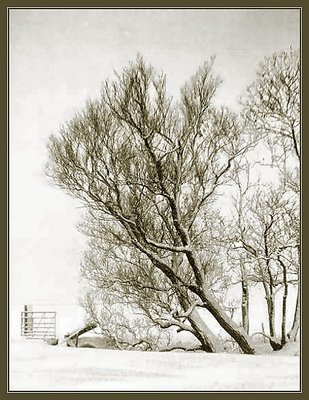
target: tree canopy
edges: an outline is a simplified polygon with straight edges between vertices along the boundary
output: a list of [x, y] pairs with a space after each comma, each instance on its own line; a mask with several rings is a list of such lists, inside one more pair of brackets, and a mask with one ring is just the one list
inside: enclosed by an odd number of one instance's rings
[[[245, 117], [239, 116], [225, 108], [215, 107], [213, 100], [220, 81], [213, 73], [213, 60], [204, 63], [190, 81], [182, 87], [180, 100], [176, 103], [167, 93], [165, 75], [156, 73], [140, 56], [111, 81], [104, 81], [99, 99], [87, 102], [86, 107], [60, 129], [59, 135], [50, 137], [48, 174], [58, 186], [81, 201], [89, 212], [80, 229], [90, 237], [90, 247], [83, 261], [83, 270], [88, 279], [107, 293], [111, 293], [143, 314], [149, 323], [162, 329], [173, 327], [191, 332], [199, 342], [201, 350], [220, 351], [220, 344], [209, 328], [201, 310], [207, 310], [245, 353], [256, 353], [247, 330], [230, 318], [220, 298], [218, 287], [222, 292], [227, 285], [226, 260], [221, 251], [220, 235], [224, 236], [224, 220], [213, 206], [218, 196], [218, 190], [231, 181], [237, 164], [255, 143], [248, 127], [253, 125], [255, 129], [292, 141], [291, 148], [299, 158], [298, 94], [294, 92], [298, 81], [294, 66], [289, 63], [288, 56], [276, 55], [273, 61], [266, 60], [256, 83], [248, 89]], [[266, 96], [259, 91], [266, 79], [270, 88]], [[284, 62], [289, 67], [282, 72]], [[290, 100], [282, 99], [291, 93]], [[277, 258], [279, 265], [284, 259]], [[263, 204], [263, 212], [268, 208]]]

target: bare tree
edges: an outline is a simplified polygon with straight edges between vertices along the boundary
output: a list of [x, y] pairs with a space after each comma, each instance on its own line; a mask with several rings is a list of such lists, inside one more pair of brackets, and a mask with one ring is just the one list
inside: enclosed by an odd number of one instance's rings
[[[165, 77], [154, 73], [153, 69], [147, 66], [139, 57], [136, 62], [131, 64], [112, 82], [104, 82], [101, 100], [88, 102], [86, 108], [62, 128], [58, 137], [51, 137], [49, 145], [50, 158], [48, 173], [55, 183], [72, 195], [80, 199], [89, 209], [98, 213], [108, 232], [128, 249], [128, 256], [132, 249], [141, 253], [177, 290], [177, 295], [186, 314], [190, 315], [190, 323], [203, 339], [208, 351], [216, 351], [204, 322], [198, 313], [198, 307], [207, 309], [227, 333], [231, 335], [245, 353], [255, 353], [247, 333], [231, 319], [213, 295], [207, 283], [207, 265], [203, 264], [205, 238], [201, 217], [210, 205], [218, 187], [225, 182], [234, 159], [247, 149], [245, 138], [241, 136], [236, 116], [224, 109], [218, 110], [213, 107], [211, 102], [219, 82], [211, 73], [211, 63], [205, 63], [191, 80], [182, 90], [180, 104], [175, 104], [167, 97]], [[176, 271], [173, 261], [175, 256], [181, 258], [185, 278]]]
[[[248, 277], [253, 282], [263, 284], [268, 313], [269, 333], [269, 340], [274, 350], [280, 349], [287, 343], [286, 326], [286, 309], [288, 297], [288, 289], [290, 285], [297, 285], [299, 282], [299, 263], [298, 256], [299, 238], [294, 230], [292, 221], [297, 215], [297, 210], [291, 200], [287, 193], [281, 191], [268, 188], [267, 192], [260, 189], [250, 199], [251, 207], [246, 208], [246, 216], [242, 215], [241, 227], [238, 232], [238, 240], [235, 248], [242, 251], [239, 257], [242, 261], [244, 254], [252, 261]], [[275, 300], [279, 290], [283, 290], [282, 300], [281, 321], [281, 338], [278, 339], [275, 326], [276, 304]], [[296, 304], [296, 311], [299, 305]]]
[[231, 229], [228, 235], [227, 248], [228, 262], [232, 265], [234, 265], [234, 272], [235, 276], [234, 283], [240, 283], [241, 287], [241, 305], [242, 325], [247, 333], [249, 333], [249, 289], [250, 281], [249, 277], [250, 269], [250, 261], [245, 253], [234, 252], [237, 247], [235, 247], [235, 238], [238, 242], [240, 237], [242, 239], [245, 228], [244, 223], [247, 210], [250, 206], [248, 195], [254, 187], [250, 178], [250, 164], [244, 155], [234, 166], [234, 172], [232, 179], [236, 187], [236, 193], [233, 197], [233, 202], [235, 214], [234, 220], [230, 225]]
[[[299, 272], [301, 255], [300, 240], [300, 212], [299, 208], [300, 182], [300, 162], [301, 158], [300, 137], [300, 68], [299, 51], [291, 50], [274, 53], [260, 64], [256, 80], [248, 89], [246, 98], [244, 102], [244, 116], [250, 130], [255, 132], [264, 146], [264, 150], [271, 153], [271, 168], [278, 171], [280, 182], [280, 188], [276, 193], [271, 189], [269, 197], [265, 192], [263, 201], [257, 205], [256, 214], [259, 220], [264, 219], [263, 245], [267, 274], [270, 285], [267, 290], [268, 306], [270, 321], [274, 319], [273, 305], [274, 289], [270, 286], [276, 286], [276, 277], [280, 275], [281, 284], [284, 288], [282, 307], [281, 342], [279, 346], [285, 344], [287, 339], [295, 339], [299, 327], [300, 313], [300, 295]], [[289, 274], [294, 270], [293, 282], [298, 284], [298, 292], [293, 326], [290, 332], [286, 335], [286, 307], [289, 283]], [[274, 275], [271, 271], [271, 264], [276, 266], [278, 270]], [[270, 337], [274, 333], [273, 322], [270, 322]], [[255, 161], [263, 166], [263, 161]], [[262, 203], [266, 210], [261, 210]]]
[[257, 78], [253, 84], [248, 87], [247, 94], [243, 101], [244, 109], [243, 115], [251, 131], [255, 132], [257, 135], [266, 145], [271, 154], [271, 158], [272, 166], [279, 169], [282, 185], [287, 187], [297, 193], [300, 194], [300, 162], [301, 158], [300, 137], [300, 66], [299, 51], [291, 49], [288, 51], [284, 51], [277, 53], [273, 53], [271, 57], [266, 57], [259, 67], [257, 74]]

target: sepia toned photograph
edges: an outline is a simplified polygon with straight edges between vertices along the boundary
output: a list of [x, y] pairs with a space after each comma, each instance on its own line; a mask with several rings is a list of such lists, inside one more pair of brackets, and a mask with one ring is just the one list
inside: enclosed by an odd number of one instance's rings
[[8, 36], [9, 248], [8, 279], [8, 392], [301, 392], [301, 223], [300, 212], [301, 180], [301, 8], [12, 8], [7, 8]]

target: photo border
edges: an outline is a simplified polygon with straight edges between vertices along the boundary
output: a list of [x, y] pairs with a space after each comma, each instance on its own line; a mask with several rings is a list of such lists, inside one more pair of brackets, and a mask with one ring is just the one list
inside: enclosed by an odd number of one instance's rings
[[[171, 1], [131, 0], [127, 1], [113, 0], [105, 1], [59, 0], [45, 1], [41, 0], [13, 1], [3, 0], [0, 6], [1, 47], [2, 53], [1, 74], [3, 78], [1, 88], [1, 118], [2, 130], [0, 147], [2, 154], [1, 160], [2, 164], [1, 173], [1, 184], [3, 188], [1, 199], [1, 254], [2, 258], [1, 279], [1, 311], [2, 321], [6, 321], [7, 329], [2, 331], [0, 336], [1, 354], [1, 371], [7, 371], [0, 374], [0, 400], [20, 398], [30, 399], [43, 397], [48, 398], [60, 397], [76, 399], [86, 399], [90, 396], [118, 399], [133, 399], [146, 396], [151, 398], [159, 396], [164, 398], [191, 399], [192, 396], [201, 398], [207, 396], [207, 400], [217, 399], [228, 396], [236, 400], [241, 396], [256, 398], [272, 396], [273, 399], [290, 399], [295, 397], [299, 398], [305, 395], [306, 382], [302, 382], [302, 393], [296, 392], [275, 392], [271, 391], [261, 392], [176, 392], [50, 392], [7, 392], [8, 368], [8, 269], [8, 244], [9, 230], [8, 217], [9, 213], [8, 206], [8, 186], [9, 182], [8, 175], [9, 170], [7, 146], [9, 142], [8, 125], [8, 96], [7, 92], [8, 78], [7, 68], [8, 64], [7, 21], [7, 8], [137, 8], [251, 8], [302, 8], [302, 31], [301, 40], [306, 37], [305, 10], [305, 1], [277, 0], [268, 1], [264, 0], [258, 1], [246, 0], [230, 1], [226, 0], [210, 1]], [[306, 207], [302, 206], [302, 265], [305, 265], [306, 253], [304, 243], [306, 215]], [[302, 158], [302, 205], [306, 205], [306, 192], [304, 182], [305, 171], [307, 166], [306, 159]], [[307, 60], [303, 40], [301, 44], [302, 64], [302, 71], [306, 71]], [[304, 362], [306, 346], [302, 342], [301, 351], [301, 371], [303, 375], [306, 371]], [[305, 88], [307, 83], [303, 72], [302, 77], [302, 110], [305, 110]], [[306, 321], [301, 317], [301, 333], [304, 338]], [[303, 134], [302, 139], [302, 149], [306, 147], [307, 138]], [[302, 267], [302, 283], [306, 280], [306, 269]], [[302, 310], [307, 296], [303, 290], [302, 295]], [[306, 113], [302, 112], [302, 126], [305, 126], [306, 118]]]

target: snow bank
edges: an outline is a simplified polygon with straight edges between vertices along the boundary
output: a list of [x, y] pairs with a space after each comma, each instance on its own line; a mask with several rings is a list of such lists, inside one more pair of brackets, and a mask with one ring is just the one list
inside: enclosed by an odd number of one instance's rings
[[146, 352], [135, 352], [97, 349], [77, 348], [70, 348], [63, 345], [50, 346], [43, 342], [37, 341], [18, 340], [10, 343], [9, 386], [9, 391], [165, 391], [263, 391], [296, 391], [300, 390], [299, 379], [299, 357], [285, 356], [280, 357], [272, 356], [254, 356], [235, 354], [218, 354], [171, 352], [166, 353]]

